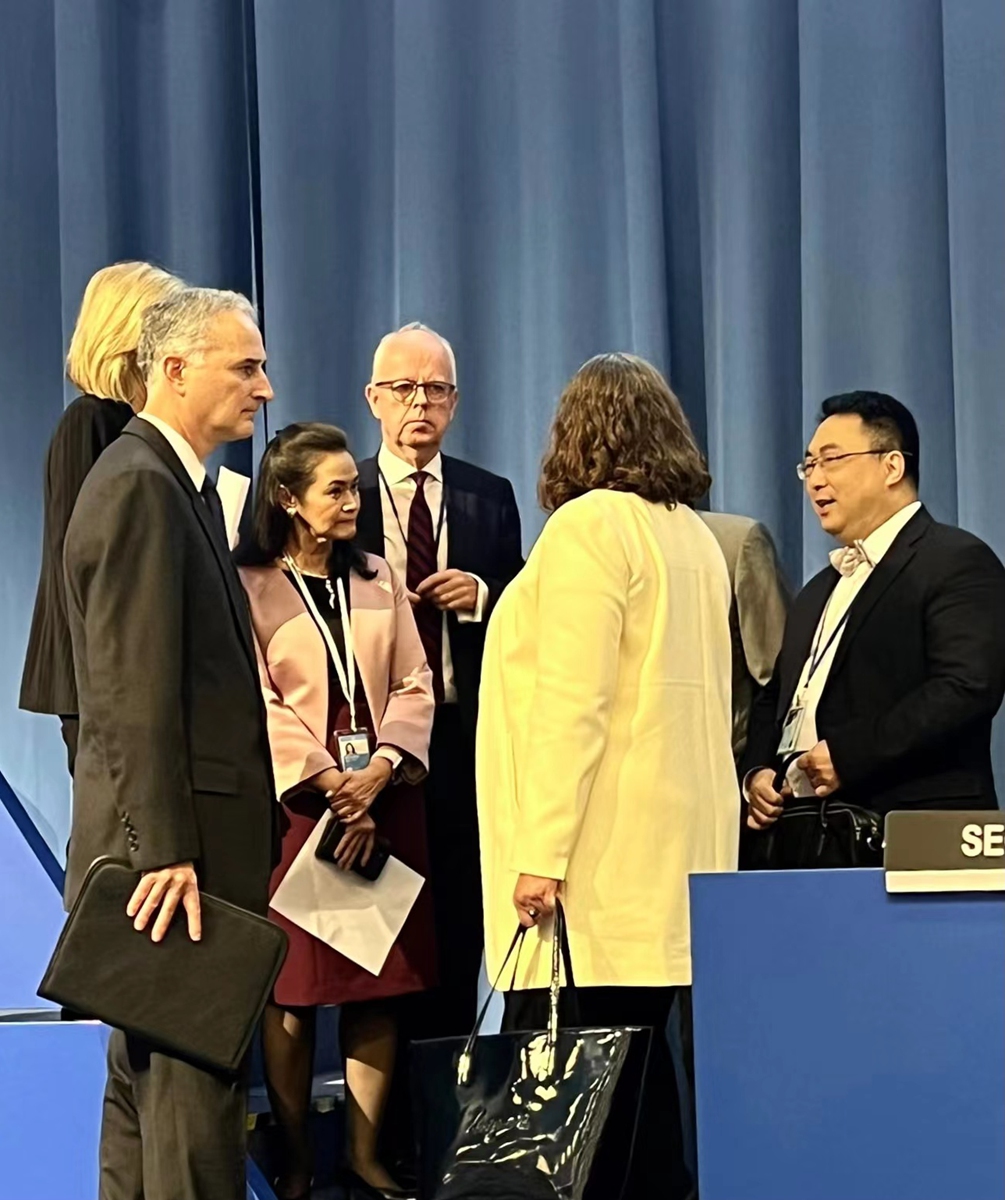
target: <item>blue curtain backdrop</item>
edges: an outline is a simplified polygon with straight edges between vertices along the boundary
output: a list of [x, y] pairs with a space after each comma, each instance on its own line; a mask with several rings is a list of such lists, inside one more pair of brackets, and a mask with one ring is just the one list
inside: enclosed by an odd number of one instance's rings
[[241, 288], [262, 302], [276, 398], [269, 425], [314, 416], [344, 423], [362, 454], [377, 442], [361, 397], [375, 341], [401, 322], [418, 318], [444, 331], [458, 350], [462, 403], [451, 449], [514, 479], [530, 542], [541, 526], [533, 489], [546, 431], [561, 384], [589, 354], [618, 347], [647, 355], [667, 370], [711, 456], [714, 508], [753, 514], [770, 524], [795, 579], [817, 570], [826, 547], [793, 473], [822, 397], [854, 386], [888, 389], [914, 408], [923, 429], [923, 496], [939, 518], [969, 526], [1002, 552], [1005, 343], [1005, 11], [999, 0], [131, 0], [0, 0], [0, 406], [0, 496], [9, 556], [0, 577], [0, 767], [60, 855], [68, 822], [68, 792], [55, 722], [16, 713], [16, 694], [38, 562], [41, 468], [45, 444], [67, 395], [59, 368], [82, 288], [93, 269], [124, 256], [154, 258], [197, 282]]

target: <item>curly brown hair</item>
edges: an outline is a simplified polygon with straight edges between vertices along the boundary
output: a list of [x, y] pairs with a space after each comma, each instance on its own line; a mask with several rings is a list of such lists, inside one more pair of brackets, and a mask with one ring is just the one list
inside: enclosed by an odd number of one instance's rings
[[542, 506], [548, 513], [589, 490], [604, 489], [636, 493], [646, 500], [672, 508], [680, 503], [692, 505], [708, 492], [712, 481], [681, 404], [660, 372], [645, 360], [623, 352], [597, 355], [581, 367], [562, 392], [542, 466], [538, 492]]

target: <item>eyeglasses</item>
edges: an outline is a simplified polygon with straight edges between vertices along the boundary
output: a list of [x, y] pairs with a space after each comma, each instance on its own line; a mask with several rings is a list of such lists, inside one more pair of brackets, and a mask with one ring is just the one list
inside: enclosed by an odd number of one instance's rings
[[872, 449], [864, 451], [836, 454], [828, 454], [813, 458], [808, 458], [797, 464], [796, 471], [798, 478], [802, 481], [806, 481], [812, 473], [815, 468], [819, 467], [826, 475], [834, 464], [849, 458], [870, 455], [882, 455], [893, 452], [900, 452], [906, 457], [910, 456], [908, 452], [891, 447], [892, 448]]
[[419, 389], [423, 390], [425, 401], [429, 406], [436, 407], [446, 405], [456, 392], [456, 385], [442, 380], [436, 380], [421, 382], [407, 379], [378, 382], [374, 383], [375, 387], [388, 389], [397, 403], [406, 408], [412, 404]]

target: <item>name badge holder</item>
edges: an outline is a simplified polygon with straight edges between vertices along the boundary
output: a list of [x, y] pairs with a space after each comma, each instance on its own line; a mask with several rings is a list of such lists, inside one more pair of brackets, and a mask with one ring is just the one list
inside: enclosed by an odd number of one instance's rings
[[[346, 659], [344, 663], [330, 628], [320, 613], [300, 571], [290, 556], [285, 556], [283, 561], [291, 573], [313, 618], [321, 632], [349, 706], [350, 728], [334, 730], [336, 756], [341, 770], [348, 771], [362, 770], [369, 765], [372, 755], [368, 730], [358, 728], [356, 718], [355, 694], [356, 686], [356, 663], [354, 655], [351, 625], [344, 585], [341, 578], [337, 579], [336, 586], [346, 649]], [[335, 606], [335, 598], [330, 580], [326, 580], [333, 610]]]

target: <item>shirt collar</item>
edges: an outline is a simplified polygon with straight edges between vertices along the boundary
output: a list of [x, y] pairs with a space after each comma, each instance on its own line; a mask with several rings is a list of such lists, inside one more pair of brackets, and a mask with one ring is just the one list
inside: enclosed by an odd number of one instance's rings
[[829, 554], [831, 565], [844, 577], [852, 577], [864, 562], [872, 570], [889, 551], [897, 537], [922, 507], [919, 500], [902, 508], [865, 539], [855, 541], [852, 545], [841, 546]]
[[878, 564], [890, 549], [897, 537], [922, 507], [920, 501], [915, 501], [900, 510], [861, 542], [870, 562], [874, 565]]
[[192, 481], [197, 491], [201, 492], [207, 473], [204, 465], [189, 442], [176, 430], [160, 418], [141, 410], [138, 417], [154, 426], [166, 439]]
[[[377, 458], [378, 467], [389, 485], [393, 486], [411, 478], [418, 469], [397, 456], [382, 443]], [[431, 478], [442, 484], [442, 454], [438, 451], [435, 456], [423, 469]]]

